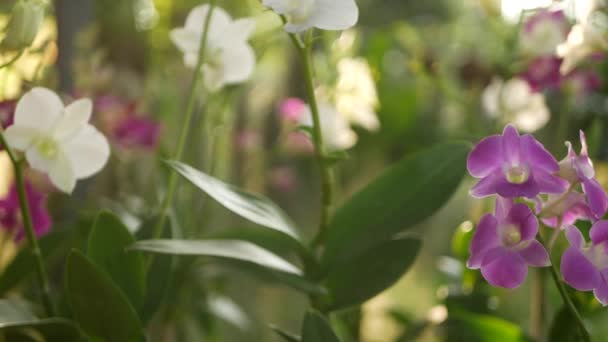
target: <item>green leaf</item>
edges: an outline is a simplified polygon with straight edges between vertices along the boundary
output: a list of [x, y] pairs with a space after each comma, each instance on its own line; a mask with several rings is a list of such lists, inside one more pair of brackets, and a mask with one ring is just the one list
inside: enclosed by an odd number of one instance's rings
[[185, 164], [175, 161], [166, 161], [172, 168], [199, 188], [217, 201], [226, 208], [234, 213], [259, 225], [279, 231], [299, 242], [300, 238], [294, 224], [291, 220], [278, 206], [268, 199], [260, 195], [250, 193], [212, 177]]
[[568, 308], [564, 306], [559, 310], [555, 316], [550, 328], [549, 335], [549, 341], [562, 342], [574, 342], [579, 341], [579, 329], [575, 319]]
[[67, 258], [66, 277], [67, 295], [74, 317], [84, 331], [93, 338], [99, 338], [109, 341], [140, 341], [142, 334], [141, 324], [135, 311], [124, 294], [112, 281], [106, 273], [99, 269], [96, 265], [80, 252], [73, 250]]
[[233, 240], [179, 240], [158, 239], [154, 240], [149, 240], [139, 241], [132, 245], [131, 249], [148, 252], [162, 254], [202, 256], [207, 256], [224, 258], [251, 263], [260, 266], [270, 269], [296, 275], [302, 275], [302, 271], [287, 261], [276, 255], [254, 244], [245, 241]]
[[304, 319], [302, 330], [302, 335], [301, 342], [341, 342], [337, 336], [332, 329], [328, 321], [319, 313], [315, 311], [308, 311]]
[[107, 273], [113, 281], [127, 296], [135, 308], [140, 308], [143, 304], [146, 282], [146, 275], [144, 261], [142, 255], [136, 252], [129, 252], [126, 248], [133, 244], [135, 240], [124, 224], [114, 215], [108, 212], [101, 212], [96, 218], [88, 240], [87, 257], [101, 269]]
[[83, 335], [73, 322], [62, 318], [39, 319], [30, 311], [26, 303], [13, 300], [0, 300], [0, 332], [8, 333], [26, 330], [34, 330], [38, 332], [49, 341], [63, 341], [67, 342], [78, 341], [84, 341]]
[[275, 332], [275, 333], [286, 341], [289, 342], [300, 342], [300, 337], [292, 333], [287, 332], [283, 330], [277, 326], [273, 325], [269, 325], [269, 328]]
[[409, 228], [429, 217], [445, 204], [457, 188], [465, 173], [466, 160], [470, 147], [464, 143], [446, 143], [413, 154], [390, 168], [355, 195], [337, 210], [329, 225], [325, 253], [321, 262], [325, 268], [338, 268], [347, 263], [355, 256], [388, 239], [404, 229]]
[[[175, 257], [168, 255], [156, 255], [153, 259], [151, 264], [147, 273], [146, 284], [146, 291], [143, 305], [140, 314], [143, 322], [146, 323], [150, 321], [156, 313], [167, 294], [171, 280], [173, 265]], [[143, 222], [137, 234], [138, 239], [147, 239], [151, 238], [152, 232], [158, 221], [157, 216]], [[172, 237], [172, 233], [170, 220], [165, 220], [165, 225], [163, 228], [162, 237], [169, 239]]]
[[[494, 342], [498, 341], [503, 342], [521, 342], [526, 340], [521, 330], [516, 324], [493, 316], [472, 313], [459, 310], [455, 310], [451, 312], [452, 318], [462, 323], [462, 329], [466, 329], [469, 333], [474, 335], [478, 338], [477, 341], [482, 342]], [[500, 336], [500, 340], [496, 338]]]
[[[27, 277], [33, 274], [36, 261], [34, 256], [29, 247], [27, 247], [20, 250], [16, 256], [6, 268], [0, 277], [0, 295], [4, 294], [16, 286]], [[39, 239], [39, 245], [42, 253], [45, 258], [48, 258], [49, 254], [62, 244], [66, 238], [66, 234], [64, 233], [53, 232]]]
[[399, 280], [415, 261], [422, 244], [420, 239], [412, 237], [404, 237], [387, 241], [354, 258], [351, 262], [329, 273], [326, 283], [332, 298], [330, 309], [341, 309], [359, 304], [375, 296], [389, 287]]

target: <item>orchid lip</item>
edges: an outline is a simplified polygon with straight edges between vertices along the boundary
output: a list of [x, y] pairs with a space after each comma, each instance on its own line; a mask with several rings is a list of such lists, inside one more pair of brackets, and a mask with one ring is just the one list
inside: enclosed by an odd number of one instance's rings
[[501, 228], [500, 235], [502, 243], [506, 246], [512, 247], [516, 245], [521, 242], [522, 236], [520, 230], [518, 226], [514, 224], [506, 224]]
[[529, 178], [530, 174], [529, 170], [526, 166], [519, 165], [515, 166], [512, 166], [506, 169], [504, 173], [508, 182], [512, 184], [522, 184], [526, 182]]

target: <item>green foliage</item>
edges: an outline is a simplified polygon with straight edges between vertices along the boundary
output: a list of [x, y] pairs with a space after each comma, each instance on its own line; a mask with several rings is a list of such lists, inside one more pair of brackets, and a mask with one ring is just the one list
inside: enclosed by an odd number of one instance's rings
[[328, 321], [319, 313], [315, 311], [308, 311], [305, 316], [302, 328], [302, 333], [301, 342], [339, 342], [339, 339], [332, 329]]
[[102, 212], [97, 217], [95, 221], [89, 237], [87, 252], [88, 258], [93, 262], [102, 270], [106, 272], [117, 286], [126, 294], [134, 308], [140, 308], [143, 304], [146, 283], [146, 279], [144, 261], [140, 253], [127, 251], [127, 248], [135, 242], [135, 239], [121, 221], [114, 215], [108, 212]]
[[294, 275], [302, 275], [302, 271], [298, 268], [287, 261], [272, 253], [258, 246], [248, 242], [235, 240], [180, 240], [159, 239], [155, 240], [150, 240], [138, 241], [130, 249], [160, 254], [184, 255], [197, 256], [207, 256], [225, 258], [250, 263], [270, 269]]
[[225, 183], [187, 165], [176, 161], [168, 161], [167, 163], [176, 171], [229, 210], [259, 225], [279, 231], [290, 237], [297, 242], [299, 242], [299, 236], [296, 227], [286, 214], [275, 204], [266, 198], [259, 195], [250, 193]]
[[356, 194], [337, 210], [329, 226], [325, 253], [322, 260], [324, 266], [332, 271], [341, 267], [354, 257], [393, 236], [405, 228], [410, 228], [430, 216], [445, 204], [457, 188], [465, 173], [466, 158], [470, 148], [468, 144], [460, 143], [445, 143], [419, 152], [405, 159], [389, 169]]
[[353, 259], [349, 264], [337, 269], [329, 274], [326, 282], [331, 294], [331, 309], [340, 309], [360, 304], [378, 294], [396, 282], [410, 267], [414, 262], [421, 247], [421, 239], [410, 237], [403, 237], [384, 242]]
[[578, 326], [575, 319], [568, 308], [564, 306], [557, 313], [554, 318], [550, 328], [549, 335], [549, 341], [556, 342], [572, 342], [579, 341], [579, 333]]
[[493, 316], [473, 313], [460, 310], [455, 310], [450, 312], [452, 320], [458, 323], [460, 327], [459, 330], [469, 336], [471, 341], [488, 342], [525, 342], [525, 337], [520, 328], [515, 324]]
[[270, 329], [274, 331], [275, 333], [286, 341], [289, 342], [298, 342], [300, 341], [300, 337], [293, 334], [285, 331], [278, 327], [273, 325], [269, 325]]
[[81, 253], [74, 250], [68, 257], [66, 269], [66, 287], [68, 299], [75, 319], [84, 332], [93, 338], [100, 338], [107, 341], [139, 341], [142, 337], [142, 327], [136, 312], [124, 294], [112, 281], [106, 273], [97, 267], [94, 263]]

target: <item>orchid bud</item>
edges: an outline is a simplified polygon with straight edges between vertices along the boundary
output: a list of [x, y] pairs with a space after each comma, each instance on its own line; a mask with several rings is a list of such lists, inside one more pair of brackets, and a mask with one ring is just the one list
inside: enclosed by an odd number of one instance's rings
[[20, 0], [13, 6], [11, 17], [7, 27], [5, 37], [0, 46], [1, 49], [10, 51], [21, 50], [30, 46], [36, 37], [43, 20], [45, 7], [43, 0]]

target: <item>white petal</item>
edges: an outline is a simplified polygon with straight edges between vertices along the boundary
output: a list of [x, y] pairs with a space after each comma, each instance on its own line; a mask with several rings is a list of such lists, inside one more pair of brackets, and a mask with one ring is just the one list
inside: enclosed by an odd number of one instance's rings
[[223, 42], [232, 44], [236, 42], [243, 42], [247, 41], [255, 29], [255, 20], [251, 18], [244, 18], [236, 20], [228, 26], [224, 34]]
[[198, 52], [200, 44], [200, 33], [195, 31], [188, 30], [183, 28], [177, 28], [170, 31], [170, 38], [173, 43], [177, 46], [179, 50], [185, 53], [192, 52]]
[[194, 53], [185, 53], [183, 59], [185, 65], [190, 68], [195, 68], [198, 60], [198, 52]]
[[25, 155], [30, 167], [34, 169], [43, 173], [48, 174], [50, 171], [54, 162], [53, 160], [48, 159], [44, 156], [40, 154], [37, 148], [30, 148], [26, 150]]
[[223, 77], [226, 84], [231, 84], [244, 82], [250, 78], [255, 68], [255, 55], [253, 49], [246, 43], [242, 43], [233, 46], [229, 49], [222, 51]]
[[[202, 33], [203, 31], [205, 20], [207, 17], [209, 9], [209, 5], [206, 4], [195, 7], [189, 14], [186, 20], [185, 28], [190, 31]], [[225, 30], [232, 21], [231, 17], [221, 8], [216, 5], [211, 16], [211, 22], [209, 26], [209, 37], [216, 37], [218, 33]]]
[[4, 135], [8, 145], [12, 148], [21, 151], [26, 151], [33, 142], [40, 134], [40, 131], [32, 127], [16, 125], [12, 125], [5, 130]]
[[291, 6], [291, 1], [289, 0], [263, 0], [263, 5], [270, 8], [275, 12], [278, 14], [284, 14], [290, 10]]
[[103, 134], [100, 133], [93, 125], [88, 125], [70, 140], [62, 144], [62, 150], [72, 169], [75, 177], [78, 179], [86, 178], [100, 171], [105, 165], [109, 159], [110, 151], [109, 143]]
[[32, 89], [21, 97], [16, 107], [15, 117], [14, 121], [16, 125], [32, 127], [42, 130], [50, 129], [63, 112], [64, 108], [62, 101], [56, 93], [46, 88], [38, 87]]
[[69, 138], [76, 134], [85, 127], [90, 119], [92, 112], [92, 108], [93, 108], [91, 100], [86, 98], [75, 101], [65, 108], [65, 111], [63, 115], [57, 122], [53, 130], [53, 137], [58, 141], [64, 140]]
[[75, 176], [74, 171], [70, 163], [65, 156], [59, 156], [53, 163], [49, 173], [49, 177], [52, 183], [60, 190], [66, 193], [71, 194], [75, 187], [77, 178]]
[[358, 22], [359, 10], [354, 0], [317, 0], [316, 7], [311, 17], [310, 21], [315, 27], [326, 30], [343, 30], [353, 26]]

